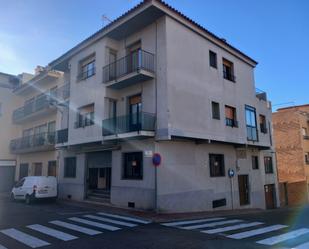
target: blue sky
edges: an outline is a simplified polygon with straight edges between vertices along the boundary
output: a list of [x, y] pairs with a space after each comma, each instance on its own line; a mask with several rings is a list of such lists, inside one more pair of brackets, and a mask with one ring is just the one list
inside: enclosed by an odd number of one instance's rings
[[[257, 87], [267, 92], [275, 107], [281, 107], [281, 103], [292, 102], [299, 104], [309, 103], [309, 0], [239, 0], [235, 1], [225, 0], [218, 1], [208, 0], [167, 0], [168, 3], [220, 37], [224, 37], [227, 41], [259, 62], [255, 72], [255, 79]], [[0, 0], [0, 71], [15, 74], [22, 72], [32, 72], [36, 65], [46, 65], [103, 26], [101, 17], [104, 14], [112, 20], [140, 2], [136, 0], [48, 0]]]

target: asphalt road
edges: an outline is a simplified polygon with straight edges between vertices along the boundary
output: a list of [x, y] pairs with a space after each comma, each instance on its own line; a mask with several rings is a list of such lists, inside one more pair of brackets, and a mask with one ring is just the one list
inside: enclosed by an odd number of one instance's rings
[[186, 217], [182, 220], [168, 221], [161, 223], [150, 222], [143, 218], [126, 215], [118, 216], [113, 210], [85, 205], [81, 206], [60, 203], [46, 202], [40, 202], [29, 206], [21, 202], [11, 202], [6, 198], [0, 198], [0, 249], [18, 249], [41, 248], [52, 249], [70, 248], [81, 249], [90, 248], [97, 249], [122, 248], [143, 249], [148, 248], [173, 249], [192, 248], [223, 249], [260, 248], [296, 248], [303, 243], [302, 249], [309, 248], [309, 207], [286, 210], [288, 209], [233, 215], [226, 215], [218, 217], [205, 217], [201, 219]]

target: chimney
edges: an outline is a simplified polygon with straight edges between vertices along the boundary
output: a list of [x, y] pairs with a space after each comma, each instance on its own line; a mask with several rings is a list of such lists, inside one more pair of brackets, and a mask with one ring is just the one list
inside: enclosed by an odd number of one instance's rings
[[46, 69], [42, 66], [38, 65], [35, 69], [35, 75], [37, 75], [44, 71]]

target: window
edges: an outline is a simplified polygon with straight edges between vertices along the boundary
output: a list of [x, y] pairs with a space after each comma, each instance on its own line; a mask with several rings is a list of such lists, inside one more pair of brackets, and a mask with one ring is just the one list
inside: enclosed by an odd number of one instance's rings
[[259, 121], [260, 127], [260, 131], [265, 134], [267, 133], [267, 126], [266, 117], [263, 115], [259, 115]]
[[210, 173], [210, 176], [213, 177], [220, 177], [225, 176], [224, 156], [225, 155], [219, 154], [209, 154]]
[[252, 169], [257, 170], [255, 169], [259, 169], [259, 161], [258, 156], [252, 156]]
[[225, 108], [226, 124], [226, 126], [234, 127], [238, 127], [238, 124], [236, 116], [236, 108], [229, 106], [226, 105]]
[[309, 152], [305, 153], [305, 162], [308, 166], [309, 164]]
[[95, 55], [92, 55], [87, 58], [83, 60], [78, 64], [80, 64], [80, 68], [78, 78], [79, 80], [83, 80], [88, 78], [94, 75], [95, 75]]
[[132, 179], [141, 180], [143, 177], [143, 152], [134, 152], [130, 153], [124, 153], [123, 156], [123, 179]]
[[258, 141], [257, 129], [256, 120], [256, 112], [254, 107], [248, 106], [246, 104], [245, 109], [246, 120], [247, 136], [247, 140], [252, 141]]
[[57, 172], [57, 162], [55, 161], [49, 161], [48, 164], [48, 176], [55, 176], [56, 178]]
[[79, 108], [77, 115], [77, 119], [75, 124], [75, 128], [77, 128], [89, 126], [94, 125], [94, 104], [92, 104]]
[[224, 79], [225, 79], [235, 82], [234, 70], [234, 66], [233, 63], [223, 58], [223, 62], [222, 60], [223, 66], [223, 75]]
[[215, 102], [212, 102], [212, 117], [213, 119], [217, 119], [220, 120], [220, 110], [219, 103]]
[[35, 163], [33, 164], [34, 170], [34, 176], [42, 176], [42, 163]]
[[212, 51], [209, 51], [209, 62], [211, 67], [217, 68], [217, 54]]
[[64, 159], [64, 177], [67, 178], [75, 178], [76, 176], [76, 157], [67, 157], [65, 158]]
[[273, 166], [272, 157], [264, 157], [264, 161], [265, 171], [266, 174], [270, 174], [273, 173]]
[[307, 130], [307, 128], [302, 127], [302, 132], [303, 138], [308, 140], [309, 138]]

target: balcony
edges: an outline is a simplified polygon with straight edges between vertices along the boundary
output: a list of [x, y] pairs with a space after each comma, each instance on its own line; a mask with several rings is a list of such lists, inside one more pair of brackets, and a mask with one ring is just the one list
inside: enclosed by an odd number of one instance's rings
[[44, 151], [53, 150], [56, 140], [56, 133], [54, 132], [49, 132], [47, 133], [42, 133], [29, 136], [22, 137], [17, 139], [11, 140], [10, 145], [10, 149], [11, 153], [16, 154], [20, 154], [32, 152]]
[[155, 77], [154, 72], [154, 54], [147, 52], [143, 50], [138, 50], [133, 52], [126, 56], [108, 65], [103, 68], [103, 83], [108, 87], [116, 89], [120, 89], [125, 87], [151, 79]]
[[233, 119], [227, 118], [225, 119], [226, 123], [226, 126], [238, 128], [238, 121]]
[[232, 74], [232, 73], [227, 71], [223, 71], [223, 78], [230, 81], [235, 82], [236, 82], [236, 76]]
[[113, 118], [103, 120], [102, 127], [102, 133], [105, 140], [110, 139], [114, 139], [134, 137], [141, 136], [154, 136], [155, 127], [156, 119], [155, 114], [141, 112], [136, 114], [120, 116]]
[[56, 143], [59, 144], [63, 144], [68, 142], [68, 129], [61, 129], [63, 130], [58, 130], [56, 133]]
[[13, 112], [13, 122], [17, 124], [21, 123], [30, 119], [33, 120], [33, 119], [38, 117], [45, 116], [56, 110], [55, 103], [59, 103], [64, 101], [69, 98], [70, 93], [69, 88], [69, 84], [67, 84], [57, 89], [53, 92], [46, 92], [40, 95], [35, 98], [30, 102], [26, 103], [24, 106], [17, 109]]

